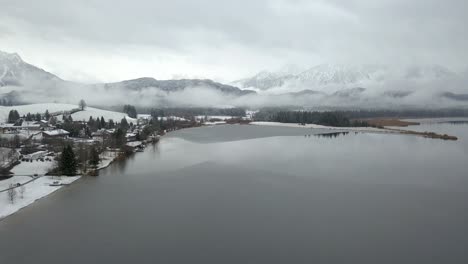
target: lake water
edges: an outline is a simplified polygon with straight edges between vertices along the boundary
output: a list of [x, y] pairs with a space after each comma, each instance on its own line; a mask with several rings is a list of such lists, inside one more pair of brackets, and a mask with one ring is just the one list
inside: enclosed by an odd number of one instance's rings
[[232, 125], [189, 129], [171, 133], [155, 145], [125, 161], [113, 164], [96, 178], [88, 177], [43, 199], [0, 222], [0, 263], [468, 263], [468, 124], [425, 124], [430, 130], [447, 131], [459, 137], [460, 141], [445, 141], [411, 136], [355, 133], [341, 134], [332, 137], [314, 136], [318, 131], [307, 129]]

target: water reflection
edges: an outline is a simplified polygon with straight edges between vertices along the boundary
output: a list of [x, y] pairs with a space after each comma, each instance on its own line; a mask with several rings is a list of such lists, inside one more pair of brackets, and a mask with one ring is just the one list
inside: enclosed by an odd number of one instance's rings
[[334, 133], [329, 133], [321, 134], [313, 135], [320, 138], [336, 138], [341, 136], [345, 136], [349, 134], [349, 132], [336, 132]]
[[[303, 129], [299, 130], [232, 126], [220, 128], [202, 128], [175, 133], [126, 160], [119, 161], [102, 171], [101, 176], [86, 178], [0, 222], [0, 263], [206, 263], [468, 263], [466, 252], [468, 245], [468, 177], [465, 170], [468, 157], [463, 144], [411, 136], [357, 133], [338, 133], [313, 137], [313, 130]], [[462, 140], [468, 138], [468, 126], [456, 126], [457, 134]], [[448, 124], [439, 124], [434, 128], [444, 130]]]
[[468, 121], [464, 121], [465, 120], [461, 121], [451, 121], [439, 122], [442, 123], [446, 123], [454, 125], [464, 125], [468, 124]]

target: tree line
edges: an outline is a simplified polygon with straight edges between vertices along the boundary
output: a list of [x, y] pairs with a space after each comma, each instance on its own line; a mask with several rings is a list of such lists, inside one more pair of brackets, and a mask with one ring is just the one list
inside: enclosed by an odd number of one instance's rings
[[254, 115], [254, 119], [257, 121], [266, 121], [286, 123], [313, 124], [323, 125], [328, 126], [343, 127], [360, 126], [370, 126], [365, 122], [357, 120], [350, 120], [344, 113], [340, 112], [329, 112], [307, 111], [284, 111], [272, 112], [260, 111]]

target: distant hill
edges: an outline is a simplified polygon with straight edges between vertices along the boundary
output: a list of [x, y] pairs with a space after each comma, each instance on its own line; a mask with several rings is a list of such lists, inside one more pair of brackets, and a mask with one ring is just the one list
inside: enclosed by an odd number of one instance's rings
[[[21, 116], [25, 115], [28, 113], [34, 114], [39, 113], [43, 114], [48, 110], [51, 114], [55, 113], [59, 113], [65, 111], [69, 111], [78, 108], [78, 105], [69, 104], [49, 103], [43, 103], [39, 104], [34, 104], [11, 106], [0, 106], [0, 123], [6, 122], [10, 110], [17, 110]], [[136, 122], [136, 119], [130, 118], [127, 114], [119, 112], [113, 111], [104, 110], [92, 107], [86, 107], [84, 111], [79, 111], [72, 114], [72, 118], [77, 121], [82, 120], [87, 121], [91, 115], [95, 118], [102, 117], [106, 120], [112, 119], [115, 121], [120, 122], [121, 118], [126, 118], [130, 122]]]
[[[121, 101], [126, 100], [135, 103], [142, 102], [141, 98], [144, 97], [149, 103], [150, 99], [147, 90], [157, 90], [161, 92], [157, 96], [158, 102], [165, 101], [164, 97], [173, 93], [191, 90], [202, 89], [212, 91], [231, 98], [255, 94], [255, 92], [250, 90], [243, 90], [233, 86], [223, 84], [207, 79], [158, 80], [148, 77], [111, 83], [83, 84], [66, 81], [49, 72], [23, 61], [19, 55], [15, 53], [0, 52], [0, 104], [5, 105], [48, 102], [54, 101], [73, 102], [78, 100], [82, 97], [92, 97], [85, 99], [93, 100], [98, 104], [97, 99], [101, 99], [103, 103], [106, 99], [107, 95], [114, 97], [118, 94]], [[107, 102], [110, 103], [125, 103], [123, 102]], [[171, 100], [166, 100], [169, 105]]]
[[112, 89], [116, 88], [140, 91], [149, 88], [157, 88], [163, 91], [168, 93], [181, 91], [186, 89], [195, 88], [205, 88], [214, 90], [228, 95], [241, 96], [251, 94], [255, 94], [255, 92], [250, 90], [242, 90], [236, 87], [219, 83], [208, 79], [192, 79], [170, 80], [157, 80], [153, 78], [145, 77], [141, 78], [112, 83], [106, 83], [102, 85], [107, 89]]

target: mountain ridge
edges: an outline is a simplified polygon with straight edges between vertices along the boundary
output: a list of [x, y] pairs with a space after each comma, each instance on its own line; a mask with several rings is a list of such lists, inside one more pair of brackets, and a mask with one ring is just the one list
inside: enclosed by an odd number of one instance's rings
[[108, 90], [113, 88], [126, 89], [133, 91], [142, 91], [148, 88], [156, 88], [163, 92], [168, 93], [179, 92], [188, 89], [201, 88], [215, 91], [225, 95], [238, 97], [251, 94], [255, 94], [255, 91], [247, 90], [242, 90], [237, 87], [220, 83], [209, 79], [191, 79], [169, 80], [158, 80], [152, 77], [143, 77], [115, 82], [90, 84], [77, 83], [64, 80], [57, 76], [40, 68], [26, 62], [16, 53], [9, 53], [0, 51], [0, 87], [21, 87], [22, 92], [20, 93], [13, 90], [16, 99], [12, 100], [12, 91], [2, 92], [4, 98], [0, 98], [1, 100], [7, 97], [9, 102], [15, 101], [17, 103], [21, 101], [18, 96], [27, 92], [33, 94], [28, 97], [34, 97], [35, 94], [50, 94], [51, 96], [59, 94], [66, 95], [66, 89], [98, 88], [102, 87]]
[[349, 88], [355, 86], [361, 86], [370, 83], [379, 83], [390, 80], [406, 80], [411, 81], [428, 79], [426, 80], [447, 79], [452, 78], [458, 74], [443, 66], [437, 65], [408, 66], [404, 67], [393, 67], [386, 65], [345, 65], [321, 64], [309, 68], [301, 72], [295, 74], [291, 73], [263, 71], [250, 77], [245, 78], [234, 81], [233, 84], [237, 85], [242, 88], [250, 88], [264, 90], [286, 86], [297, 87], [302, 87], [305, 89], [317, 89], [321, 87], [332, 86], [336, 86], [342, 88]]

